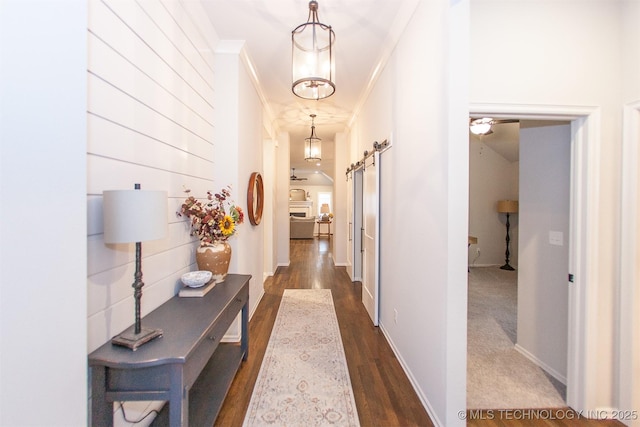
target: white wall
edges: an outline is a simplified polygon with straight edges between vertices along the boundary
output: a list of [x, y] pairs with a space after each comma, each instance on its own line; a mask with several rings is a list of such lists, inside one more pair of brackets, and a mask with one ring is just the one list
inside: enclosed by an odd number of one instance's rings
[[[458, 184], [453, 172], [459, 172], [448, 153], [460, 154], [440, 126], [447, 112], [443, 85], [435, 83], [448, 80], [437, 72], [441, 56], [431, 43], [445, 45], [441, 39], [442, 10], [432, 11], [430, 16], [440, 18], [440, 22], [432, 22], [420, 12], [428, 7], [422, 3], [352, 131], [351, 143], [357, 146], [356, 152], [393, 127], [395, 143], [384, 167], [393, 178], [384, 184], [396, 196], [390, 199], [382, 193], [382, 226], [394, 232], [382, 235], [382, 290], [381, 323], [436, 421], [450, 426], [456, 424], [454, 406], [465, 407], [454, 381], [455, 374], [444, 367], [454, 367], [460, 371], [464, 365], [457, 342], [466, 336], [452, 316], [458, 309], [457, 302], [467, 302], [458, 288], [455, 252], [457, 245], [450, 243], [456, 226], [466, 234], [466, 225], [456, 223], [454, 215], [457, 199], [446, 191]], [[597, 107], [600, 133], [593, 138], [604, 143], [599, 148], [598, 207], [598, 229], [589, 231], [597, 235], [598, 282], [596, 312], [601, 321], [593, 332], [600, 344], [591, 357], [599, 361], [595, 371], [589, 375], [588, 407], [615, 407], [617, 398], [614, 392], [616, 363], [614, 298], [617, 273], [618, 234], [613, 226], [620, 206], [619, 191], [621, 85], [621, 50], [609, 48], [620, 44], [622, 19], [619, 4], [606, 1], [585, 1], [577, 4], [528, 1], [520, 2], [471, 0], [471, 65], [470, 102], [474, 104], [578, 106]], [[422, 51], [403, 56], [406, 39], [428, 40]], [[420, 228], [397, 227], [405, 222], [407, 213], [420, 212]], [[498, 46], [510, 55], [494, 55], [487, 62], [484, 46]], [[402, 242], [401, 249], [385, 250], [385, 241]], [[420, 285], [410, 289], [404, 284], [422, 277]], [[416, 35], [415, 21], [430, 36]], [[397, 326], [393, 323], [391, 313], [395, 307], [399, 313]], [[423, 253], [422, 257], [408, 261], [407, 253]], [[420, 301], [429, 307], [412, 307], [412, 301]], [[428, 134], [430, 143], [417, 144]], [[430, 101], [419, 96], [428, 93]], [[417, 334], [416, 324], [423, 328]], [[466, 319], [463, 311], [456, 313]]]
[[264, 195], [263, 220], [264, 234], [264, 252], [265, 256], [264, 263], [264, 278], [274, 275], [277, 268], [276, 256], [277, 254], [277, 237], [278, 233], [275, 206], [278, 188], [276, 179], [277, 171], [277, 162], [278, 148], [275, 140], [270, 139], [264, 141], [264, 173], [263, 177]]
[[[143, 268], [145, 284], [142, 303], [143, 316], [176, 294], [181, 285], [179, 278], [182, 273], [196, 268], [194, 252], [199, 242], [189, 235], [188, 222], [175, 215], [186, 195], [183, 190], [187, 187], [196, 198], [205, 198], [207, 190], [216, 192], [230, 185], [232, 191], [232, 200], [246, 211], [247, 186], [251, 172], [263, 172], [262, 105], [245, 66], [241, 43], [219, 43], [216, 34], [197, 3], [172, 3], [115, 1], [92, 2], [89, 23], [89, 142], [88, 147], [89, 219], [89, 293], [88, 298], [89, 352], [104, 343], [133, 322], [133, 301], [131, 287], [134, 265], [133, 245], [104, 245], [102, 240], [101, 195], [104, 189], [132, 188], [133, 183], [141, 183], [143, 189], [167, 189], [169, 196], [169, 234], [165, 239], [143, 243]], [[247, 219], [230, 242], [233, 252], [229, 273], [251, 274], [250, 291], [250, 310], [256, 306], [263, 291], [264, 263], [264, 226], [252, 226]], [[237, 322], [229, 331], [230, 339], [240, 334]]]
[[[251, 274], [250, 289], [250, 309], [252, 313], [263, 294], [264, 262], [264, 223], [253, 227], [246, 216], [248, 183], [252, 172], [264, 174], [263, 161], [262, 105], [247, 69], [243, 42], [222, 42], [216, 48], [215, 63], [216, 77], [215, 94], [216, 128], [214, 132], [215, 139], [214, 154], [214, 185], [216, 190], [230, 184], [234, 190], [234, 199], [245, 211], [245, 223], [239, 226], [237, 234], [229, 240], [233, 251], [229, 272], [234, 273]], [[239, 323], [229, 333], [239, 335]]]
[[[110, 1], [89, 3], [88, 42], [88, 89], [87, 194], [88, 296], [87, 300], [88, 352], [92, 351], [132, 324], [134, 320], [133, 280], [135, 255], [134, 244], [104, 245], [102, 231], [102, 191], [114, 189], [132, 189], [135, 182], [148, 190], [168, 191], [168, 234], [164, 239], [142, 243], [143, 294], [140, 314], [145, 315], [175, 295], [181, 286], [180, 275], [195, 268], [195, 251], [197, 239], [190, 237], [188, 222], [176, 216], [188, 188], [196, 198], [205, 198], [207, 190], [217, 191], [227, 184], [232, 184], [236, 200], [242, 202], [242, 193], [220, 167], [214, 155], [215, 142], [214, 85], [213, 49], [219, 39], [197, 3]], [[123, 423], [118, 411], [115, 423]], [[233, 143], [228, 155], [234, 158]], [[143, 406], [135, 405], [136, 410], [146, 411]]]
[[[468, 179], [468, 132], [464, 125], [468, 119], [466, 92], [466, 3], [421, 1], [355, 123], [350, 135], [351, 151], [350, 163], [359, 160], [364, 150], [370, 150], [373, 142], [392, 137], [393, 146], [382, 154], [379, 168], [381, 179], [380, 325], [437, 425], [459, 426], [464, 424], [457, 411], [465, 409], [466, 306]], [[393, 310], [398, 311], [398, 321], [394, 322]]]
[[[472, 68], [470, 100], [475, 103], [595, 106], [601, 108], [600, 211], [600, 300], [596, 308], [603, 321], [593, 333], [599, 338], [595, 398], [602, 407], [617, 405], [613, 382], [616, 356], [615, 325], [613, 313], [618, 254], [616, 225], [621, 206], [619, 202], [620, 118], [621, 104], [639, 99], [637, 34], [640, 12], [636, 1], [614, 3], [609, 0], [562, 2], [471, 0], [471, 63], [443, 71], [439, 67], [469, 53], [464, 49], [451, 49], [445, 60], [444, 25], [460, 32], [450, 37], [466, 37], [466, 26], [460, 26], [458, 17], [446, 13], [444, 4], [422, 4], [388, 71], [397, 77], [386, 80], [383, 114], [392, 114], [382, 130], [372, 116], [353, 128], [363, 135], [354, 135], [352, 141], [370, 144], [372, 135], [364, 130], [370, 124], [376, 137], [394, 127], [396, 144], [392, 188], [399, 193], [392, 211], [395, 229], [406, 222], [406, 214], [426, 208], [430, 215], [424, 229], [412, 237], [402, 230], [384, 238], [402, 242], [402, 249], [389, 257], [386, 280], [421, 278], [416, 290], [400, 286], [389, 300], [404, 312], [397, 327], [387, 332], [411, 378], [440, 425], [459, 425], [455, 411], [464, 408], [464, 324], [464, 295], [459, 294], [465, 280], [466, 216], [460, 220], [458, 212], [466, 210], [466, 193], [459, 191], [458, 173], [466, 180], [466, 128], [460, 136], [448, 122], [467, 122], [456, 110], [466, 90], [464, 74]], [[0, 425], [39, 424], [44, 410], [50, 425], [83, 425], [86, 421], [86, 352], [98, 341], [94, 332], [87, 337], [85, 290], [112, 283], [122, 297], [121, 323], [132, 322], [130, 295], [131, 253], [106, 254], [107, 265], [99, 267], [99, 193], [94, 174], [110, 176], [109, 187], [129, 188], [141, 176], [143, 187], [166, 186], [174, 204], [182, 198], [182, 158], [192, 158], [197, 144], [189, 137], [175, 139], [190, 145], [158, 179], [147, 178], [160, 159], [143, 159], [144, 165], [93, 170], [97, 159], [88, 159], [89, 175], [85, 175], [86, 78], [87, 54], [86, 9], [85, 2], [6, 1], [2, 4], [2, 197], [2, 293], [0, 297], [2, 324]], [[175, 285], [179, 270], [163, 278], [155, 277], [153, 264], [162, 251], [178, 252], [178, 264], [192, 265], [191, 243], [183, 242], [185, 228], [170, 217], [170, 238], [143, 246], [145, 281], [144, 311]], [[23, 256], [34, 246], [23, 230], [42, 219], [38, 211], [22, 212], [18, 220], [13, 206], [27, 194], [48, 208], [46, 221], [52, 226], [39, 229], [40, 240], [56, 243], [60, 249], [40, 268], [48, 271], [47, 281], [32, 283], [30, 295], [6, 285], [19, 282], [23, 271], [31, 269], [30, 258]], [[193, 29], [204, 14], [188, 12], [195, 4], [164, 2], [184, 29]], [[197, 161], [187, 161], [189, 173], [198, 169], [198, 191], [205, 192], [211, 181], [196, 163], [209, 163], [209, 149]], [[154, 67], [144, 48], [135, 57], [143, 61], [145, 71], [163, 70], [163, 80], [169, 72], [163, 64]], [[279, 154], [287, 168], [279, 168], [278, 183], [284, 189], [288, 183], [288, 160]], [[485, 57], [483, 46], [498, 46], [510, 55]], [[130, 162], [137, 154], [125, 152], [129, 145], [112, 162]], [[407, 251], [422, 254], [418, 263], [400, 260]], [[278, 245], [288, 264], [288, 233]], [[469, 1], [453, 2], [451, 12], [461, 14]], [[118, 277], [117, 282], [99, 280], [98, 272]], [[144, 138], [131, 132], [127, 140], [138, 144]], [[123, 35], [117, 26], [110, 26], [108, 33]], [[33, 411], [29, 402], [40, 401], [39, 411]], [[136, 124], [148, 125], [148, 119], [137, 117]], [[452, 218], [437, 212], [445, 206]], [[448, 103], [444, 87], [456, 102]], [[353, 146], [354, 159], [363, 151]], [[441, 115], [455, 110], [443, 123]], [[288, 143], [278, 149], [288, 154]], [[149, 81], [139, 81], [141, 90]], [[98, 332], [105, 340], [110, 333]], [[448, 164], [444, 175], [441, 162]], [[209, 108], [201, 104], [195, 110]]]
[[[568, 297], [569, 250], [570, 182], [571, 147], [570, 124], [552, 126], [520, 128], [520, 197], [519, 204], [520, 236], [520, 259], [518, 273], [517, 347], [561, 381], [566, 382], [567, 369]], [[550, 243], [550, 232], [562, 233], [560, 245]]]
[[[472, 135], [469, 142], [469, 234], [478, 238], [478, 244], [469, 246], [468, 253], [469, 264], [473, 266], [482, 266], [501, 265], [505, 264], [506, 234], [506, 215], [496, 213], [496, 203], [500, 200], [518, 200], [518, 162], [511, 162], [503, 157], [478, 138]], [[518, 267], [518, 215], [510, 215], [510, 265]], [[480, 249], [480, 256], [477, 255], [477, 249]]]
[[[637, 45], [640, 38], [640, 29], [637, 24], [640, 19], [640, 2], [630, 0], [623, 2], [624, 35], [623, 40], [623, 80], [624, 84], [623, 101], [627, 109], [624, 123], [625, 131], [623, 153], [623, 196], [621, 214], [621, 230], [623, 242], [620, 264], [621, 268], [620, 317], [621, 325], [620, 348], [620, 365], [619, 384], [620, 408], [624, 410], [633, 410], [640, 407], [640, 273], [640, 225], [638, 219], [640, 215], [638, 208], [640, 200], [640, 176], [637, 172], [640, 168], [640, 153], [637, 148], [640, 134], [640, 82], [637, 77], [640, 73], [640, 50]], [[640, 418], [633, 420], [625, 420], [624, 423], [631, 426], [640, 426]]]
[[624, 90], [622, 91], [623, 103], [628, 103], [640, 100], [640, 81], [637, 77], [640, 73], [640, 49], [638, 49], [638, 40], [640, 40], [640, 29], [637, 24], [640, 14], [640, 3], [635, 0], [621, 0], [622, 5], [621, 12], [623, 21], [621, 43], [624, 54], [622, 57], [623, 64], [622, 71], [622, 76], [624, 84]]
[[[104, 189], [132, 188], [134, 182], [140, 182], [143, 189], [163, 189], [169, 192], [169, 235], [164, 240], [143, 243], [143, 267], [145, 286], [143, 292], [142, 314], [147, 313], [174, 295], [180, 287], [179, 275], [195, 268], [194, 252], [198, 241], [189, 236], [188, 223], [175, 215], [185, 197], [184, 188], [189, 188], [196, 197], [205, 199], [207, 191], [217, 191], [229, 185], [232, 189], [232, 200], [246, 210], [246, 193], [250, 172], [262, 170], [262, 155], [245, 156], [241, 153], [262, 153], [262, 106], [241, 58], [242, 45], [218, 43], [214, 29], [200, 20], [199, 6], [168, 3], [166, 8], [160, 3], [115, 1], [111, 3], [91, 3], [89, 46], [89, 158], [88, 162], [89, 202], [89, 352], [131, 324], [133, 319], [133, 301], [131, 288], [134, 256], [131, 245], [105, 246], [102, 241], [101, 194]], [[263, 272], [263, 228], [245, 221], [230, 242], [234, 251], [229, 272], [252, 274], [250, 306], [255, 306], [262, 292]], [[223, 51], [214, 60], [214, 48]], [[218, 81], [212, 77], [217, 66]]]
[[281, 133], [277, 136], [278, 144], [278, 149], [276, 161], [278, 165], [276, 178], [278, 191], [276, 195], [275, 214], [278, 232], [277, 237], [277, 266], [289, 266], [289, 258], [289, 198], [290, 168], [289, 170], [290, 160], [289, 152], [290, 144], [289, 133]]
[[135, 252], [132, 244], [108, 245], [103, 244], [101, 205], [103, 190], [133, 188], [133, 183], [140, 183], [143, 189], [169, 191], [168, 236], [161, 240], [142, 243], [144, 283], [141, 311], [143, 316], [176, 294], [180, 286], [180, 275], [194, 268], [196, 242], [190, 237], [187, 222], [175, 215], [185, 197], [184, 188], [189, 188], [196, 197], [206, 197], [206, 191], [212, 189], [213, 165], [214, 127], [212, 42], [216, 41], [212, 28], [198, 29], [197, 16], [177, 3], [168, 3], [166, 9], [160, 3], [112, 1], [90, 3], [89, 24], [89, 81], [87, 182], [88, 186], [88, 351], [93, 350], [133, 323], [134, 300], [131, 285], [133, 280]]
[[[623, 58], [627, 53], [637, 58], [637, 38], [628, 37], [622, 30], [623, 18], [622, 2], [603, 1], [555, 2], [522, 1], [517, 3], [499, 0], [471, 0], [471, 75], [470, 98], [472, 103], [482, 104], [534, 106], [586, 106], [598, 109], [598, 135], [592, 135], [594, 141], [599, 144], [598, 164], [594, 169], [600, 172], [595, 193], [598, 200], [598, 227], [589, 231], [590, 237], [597, 239], [594, 258], [599, 262], [595, 265], [594, 314], [597, 318], [597, 327], [588, 332], [597, 344], [589, 356], [595, 362], [593, 371], [587, 373], [585, 399], [589, 408], [616, 407], [617, 399], [615, 393], [617, 354], [615, 301], [619, 251], [619, 235], [614, 224], [618, 224], [620, 205], [620, 169], [622, 92], [626, 91], [621, 82]], [[488, 61], [485, 46], [499, 46], [504, 55], [491, 55]], [[621, 46], [623, 38], [628, 42]]]
[[[306, 181], [290, 181], [289, 188], [292, 189], [301, 189], [310, 195], [308, 199], [313, 202], [312, 215], [315, 216], [320, 216], [319, 209], [320, 205], [318, 201], [318, 193], [331, 193], [333, 197], [334, 188], [333, 186], [323, 185], [317, 185], [312, 182]], [[335, 198], [332, 197], [331, 208], [335, 203]]]
[[85, 425], [87, 419], [86, 304], [86, 79], [87, 45], [86, 25], [87, 7], [85, 2], [7, 0], [2, 2], [0, 13], [0, 239], [0, 426], [48, 425], [53, 426]]
[[347, 254], [349, 246], [349, 223], [351, 220], [348, 213], [348, 198], [347, 189], [350, 183], [347, 182], [344, 174], [349, 164], [347, 154], [348, 141], [347, 134], [343, 133], [338, 133], [335, 137], [335, 151], [334, 155], [335, 161], [334, 184], [333, 188], [334, 194], [334, 222], [332, 226], [332, 233], [334, 234], [333, 247], [333, 259], [336, 266], [350, 266], [349, 258]]

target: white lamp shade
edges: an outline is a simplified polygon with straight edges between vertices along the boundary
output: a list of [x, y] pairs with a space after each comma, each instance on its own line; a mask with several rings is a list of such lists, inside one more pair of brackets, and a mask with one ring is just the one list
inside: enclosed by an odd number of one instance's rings
[[328, 213], [330, 212], [329, 205], [327, 204], [322, 204], [321, 207], [321, 213]]
[[110, 190], [103, 193], [104, 243], [128, 243], [159, 239], [166, 236], [168, 222], [167, 217], [168, 208], [167, 203], [167, 192], [163, 191], [131, 190]]

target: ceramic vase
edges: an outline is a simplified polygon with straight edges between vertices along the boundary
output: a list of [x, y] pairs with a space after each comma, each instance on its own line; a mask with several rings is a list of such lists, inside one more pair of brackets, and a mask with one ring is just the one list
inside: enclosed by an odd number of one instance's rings
[[219, 283], [224, 281], [228, 271], [231, 255], [232, 253], [231, 246], [226, 242], [218, 242], [211, 245], [197, 247], [196, 260], [199, 270], [206, 270], [212, 272], [212, 278], [215, 283]]

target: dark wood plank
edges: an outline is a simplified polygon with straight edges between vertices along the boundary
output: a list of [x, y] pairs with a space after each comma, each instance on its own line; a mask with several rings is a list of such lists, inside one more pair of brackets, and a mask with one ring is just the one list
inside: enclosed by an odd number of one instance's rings
[[312, 239], [290, 241], [290, 267], [278, 268], [276, 274], [265, 282], [265, 293], [249, 324], [249, 360], [243, 363], [230, 389], [216, 422], [216, 426], [241, 426], [243, 422], [280, 303], [284, 289], [305, 289], [316, 288], [331, 289], [343, 343], [360, 422], [364, 426], [429, 426], [433, 425], [419, 399], [382, 333], [373, 326], [361, 302], [361, 288], [359, 283], [352, 283], [343, 267], [335, 267], [331, 255], [331, 239], [323, 237]]
[[[190, 420], [196, 420], [199, 425], [209, 425], [213, 424], [223, 404], [226, 395], [231, 385], [236, 368], [241, 364], [242, 350], [240, 344], [222, 343], [209, 361], [189, 392], [189, 414], [190, 424], [194, 423]], [[166, 403], [151, 424], [151, 427], [169, 426], [169, 407]]]
[[[373, 326], [361, 301], [361, 284], [351, 282], [344, 268], [334, 266], [331, 255], [331, 240], [324, 238], [316, 238], [312, 240], [290, 240], [290, 266], [278, 269], [275, 275], [265, 283], [265, 294], [249, 323], [249, 360], [243, 363], [230, 389], [214, 426], [241, 426], [245, 415], [271, 332], [284, 289], [289, 288], [331, 288], [344, 347], [361, 426], [383, 426], [388, 427], [403, 426], [434, 426], [394, 354], [380, 330]], [[622, 426], [620, 422], [590, 420], [578, 418], [561, 420], [526, 419], [520, 420], [500, 419], [495, 413], [493, 418], [474, 416], [467, 420], [468, 426], [572, 426], [605, 427]]]

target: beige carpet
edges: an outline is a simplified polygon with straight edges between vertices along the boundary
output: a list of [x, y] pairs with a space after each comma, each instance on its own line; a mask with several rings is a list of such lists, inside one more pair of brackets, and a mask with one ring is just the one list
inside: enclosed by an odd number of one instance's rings
[[298, 290], [286, 289], [284, 293], [244, 422], [244, 426], [359, 426], [359, 422], [331, 292], [327, 289], [310, 289]]
[[566, 406], [564, 399], [564, 386], [515, 349], [517, 326], [517, 272], [501, 270], [497, 267], [476, 267], [470, 269], [469, 278], [468, 315], [468, 332], [467, 405], [469, 409], [551, 408]]

